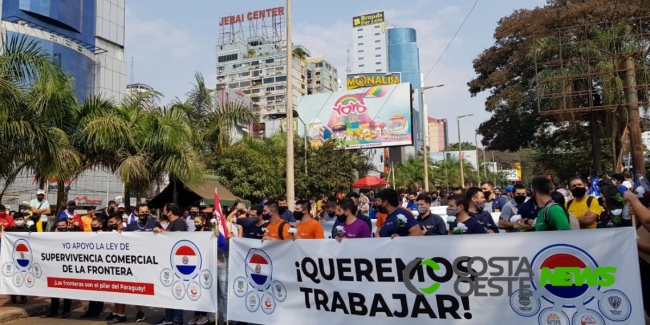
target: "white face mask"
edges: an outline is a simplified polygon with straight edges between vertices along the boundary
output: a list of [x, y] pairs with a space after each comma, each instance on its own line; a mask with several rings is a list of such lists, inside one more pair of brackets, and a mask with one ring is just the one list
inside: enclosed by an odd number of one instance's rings
[[15, 224], [17, 227], [22, 227], [24, 224], [24, 220], [17, 220], [16, 219]]

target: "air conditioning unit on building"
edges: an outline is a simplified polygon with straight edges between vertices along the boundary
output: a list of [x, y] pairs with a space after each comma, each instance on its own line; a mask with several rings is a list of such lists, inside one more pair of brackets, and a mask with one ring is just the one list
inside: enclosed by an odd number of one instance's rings
[[16, 24], [23, 26], [27, 26], [28, 24], [26, 21], [20, 20], [16, 22], [18, 23]]

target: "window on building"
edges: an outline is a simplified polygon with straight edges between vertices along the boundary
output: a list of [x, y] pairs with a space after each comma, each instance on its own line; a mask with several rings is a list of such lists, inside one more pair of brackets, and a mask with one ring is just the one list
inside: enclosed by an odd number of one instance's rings
[[381, 27], [381, 25], [375, 25], [374, 28], [377, 29]]
[[277, 82], [286, 82], [286, 76], [279, 76], [281, 77], [276, 77], [275, 80]]
[[362, 53], [365, 51], [362, 49], [357, 51], [359, 52], [357, 53]]
[[381, 57], [381, 54], [376, 54], [375, 57]]
[[252, 89], [252, 93], [255, 93], [253, 94], [258, 93], [260, 92], [260, 89], [258, 88], [254, 88], [256, 89]]
[[275, 78], [271, 77], [272, 78], [265, 78], [263, 81], [264, 84], [267, 84], [274, 83]]
[[241, 64], [233, 64], [233, 69], [237, 69], [241, 67]]
[[358, 43], [358, 46], [363, 46], [363, 43]]
[[228, 54], [230, 55], [219, 56], [218, 58], [218, 62], [224, 62], [233, 61], [238, 59], [238, 55], [236, 54]]
[[269, 64], [274, 62], [274, 59], [272, 58], [268, 59], [267, 58], [266, 63]]
[[376, 65], [378, 65], [382, 64], [382, 62], [376, 62]]
[[373, 35], [378, 36], [382, 33], [376, 33]]
[[362, 39], [363, 37], [363, 35], [359, 35], [358, 38], [358, 39]]
[[259, 61], [255, 60], [257, 61], [254, 61], [250, 62], [250, 65], [253, 66], [259, 66]]
[[315, 75], [318, 76], [322, 75], [321, 74], [320, 70], [319, 72], [318, 70]]
[[256, 103], [260, 102], [260, 98], [258, 97], [253, 97], [252, 100], [252, 102]]
[[250, 85], [250, 81], [244, 81], [240, 83], [240, 87], [249, 87]]
[[239, 74], [241, 77], [245, 77], [250, 76], [250, 72], [246, 71], [248, 72], [244, 72]]
[[379, 43], [382, 41], [380, 40], [375, 40], [375, 43]]
[[275, 96], [269, 96], [266, 98], [267, 102], [271, 102], [271, 101], [275, 100]]
[[260, 76], [261, 70], [254, 70], [253, 72], [252, 70], [252, 75], [253, 77], [257, 77]]
[[360, 64], [360, 65], [357, 66], [359, 67], [364, 67], [364, 64]]
[[376, 72], [382, 72], [382, 69], [376, 69]]
[[246, 89], [242, 91], [244, 92], [242, 93], [246, 94], [250, 94], [252, 92], [250, 90]]
[[234, 89], [239, 88], [239, 83], [237, 82], [235, 83], [231, 83], [229, 84], [229, 88], [230, 88]]
[[357, 59], [362, 60], [364, 59], [364, 57], [360, 57]]
[[286, 88], [286, 86], [284, 85], [279, 85], [275, 86], [275, 89], [278, 90], [285, 90]]
[[376, 47], [375, 50], [381, 50], [381, 47]]
[[274, 91], [275, 89], [275, 87], [267, 87], [266, 90], [268, 92]]
[[363, 28], [358, 28], [357, 31], [361, 32], [362, 30], [363, 32]]

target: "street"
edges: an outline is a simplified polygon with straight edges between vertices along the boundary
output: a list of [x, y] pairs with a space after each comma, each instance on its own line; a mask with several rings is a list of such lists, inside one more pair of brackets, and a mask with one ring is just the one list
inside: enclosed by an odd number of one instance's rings
[[[11, 325], [31, 325], [35, 324], [50, 325], [66, 325], [70, 324], [74, 325], [78, 324], [89, 325], [105, 325], [106, 321], [102, 318], [93, 320], [89, 319], [79, 319], [79, 318], [85, 310], [83, 306], [72, 311], [72, 316], [67, 319], [52, 318], [44, 319], [40, 318], [40, 316], [21, 319], [5, 323]], [[136, 324], [154, 324], [163, 318], [164, 314], [164, 309], [158, 308], [153, 308], [145, 307], [143, 310], [146, 316], [146, 320], [144, 322]], [[134, 319], [136, 312], [134, 307], [127, 307], [127, 313], [128, 323], [135, 323]], [[193, 312], [187, 311], [185, 314], [185, 323], [193, 317]], [[108, 305], [104, 312], [104, 316], [108, 315], [109, 306]]]

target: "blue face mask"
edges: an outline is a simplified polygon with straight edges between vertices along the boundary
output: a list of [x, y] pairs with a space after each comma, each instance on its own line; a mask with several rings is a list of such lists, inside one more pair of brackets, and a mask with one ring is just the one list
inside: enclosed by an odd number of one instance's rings
[[67, 211], [68, 210], [71, 214], [72, 213], [75, 211], [75, 207], [68, 207]]

